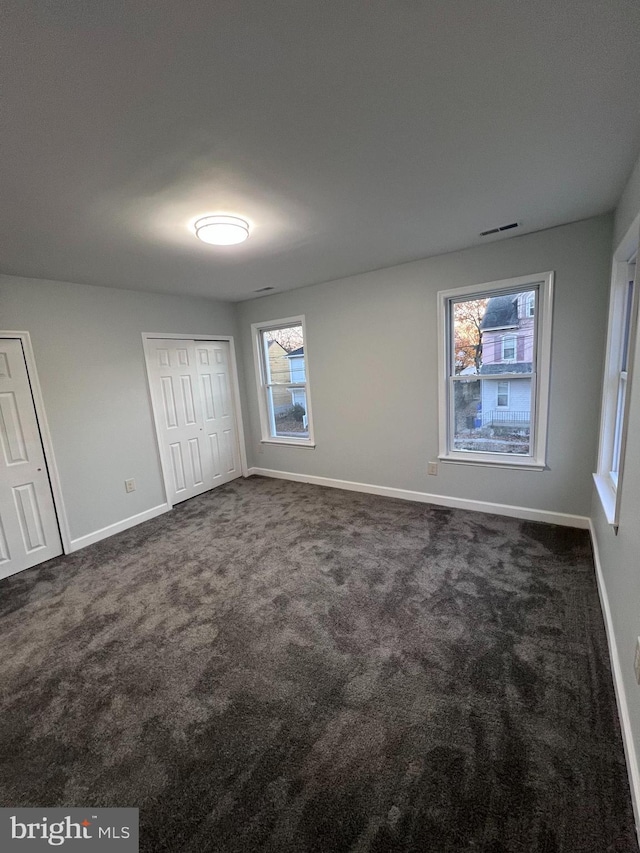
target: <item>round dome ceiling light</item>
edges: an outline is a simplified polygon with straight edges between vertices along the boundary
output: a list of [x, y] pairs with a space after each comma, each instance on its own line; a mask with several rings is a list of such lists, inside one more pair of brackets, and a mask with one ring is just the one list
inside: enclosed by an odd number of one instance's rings
[[229, 245], [238, 244], [245, 241], [249, 235], [249, 222], [239, 217], [227, 215], [210, 215], [198, 219], [194, 224], [196, 236], [203, 242], [214, 245]]

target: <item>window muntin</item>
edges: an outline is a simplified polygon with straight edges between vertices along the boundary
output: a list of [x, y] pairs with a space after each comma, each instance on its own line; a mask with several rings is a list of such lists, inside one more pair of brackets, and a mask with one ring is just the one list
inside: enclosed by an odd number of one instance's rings
[[306, 359], [304, 318], [299, 317], [268, 324], [254, 324], [254, 343], [259, 394], [262, 440], [276, 443], [309, 445], [313, 443]]
[[[443, 461], [464, 462], [542, 469], [545, 465], [551, 331], [552, 272], [533, 277], [525, 277], [439, 293], [442, 384], [440, 398], [440, 457]], [[527, 304], [533, 303], [533, 316], [528, 316]]]

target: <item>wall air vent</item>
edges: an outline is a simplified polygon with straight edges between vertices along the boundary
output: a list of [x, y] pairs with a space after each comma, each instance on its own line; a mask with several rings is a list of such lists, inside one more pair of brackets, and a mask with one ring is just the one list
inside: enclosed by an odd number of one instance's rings
[[254, 292], [256, 293], [260, 293], [269, 291], [274, 290], [274, 287], [268, 286], [255, 290]]
[[510, 230], [519, 227], [520, 223], [518, 222], [514, 222], [512, 223], [497, 227], [481, 232], [479, 236], [486, 236]]

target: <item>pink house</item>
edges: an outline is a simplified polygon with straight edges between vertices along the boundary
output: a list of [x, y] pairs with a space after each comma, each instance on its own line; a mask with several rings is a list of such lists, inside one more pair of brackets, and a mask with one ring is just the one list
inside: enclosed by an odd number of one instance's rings
[[482, 426], [503, 427], [520, 430], [529, 430], [531, 413], [531, 381], [534, 341], [534, 321], [536, 301], [536, 291], [529, 291], [493, 297], [489, 300], [482, 323], [482, 365], [479, 373], [484, 377], [495, 375], [495, 379], [482, 381], [481, 414]]

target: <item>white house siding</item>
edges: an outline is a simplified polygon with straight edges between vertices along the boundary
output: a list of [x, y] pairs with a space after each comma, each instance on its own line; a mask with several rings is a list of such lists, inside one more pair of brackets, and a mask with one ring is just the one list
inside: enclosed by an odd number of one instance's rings
[[291, 391], [292, 405], [300, 404], [306, 410], [306, 394], [304, 389], [296, 389]]
[[289, 356], [290, 368], [290, 376], [292, 382], [302, 382], [306, 381], [304, 355], [299, 356]]
[[[506, 380], [488, 379], [482, 380], [482, 410], [484, 423], [493, 411], [507, 412], [530, 413], [531, 407], [531, 378]], [[509, 404], [507, 408], [497, 406], [498, 386], [501, 381], [509, 381]]]

